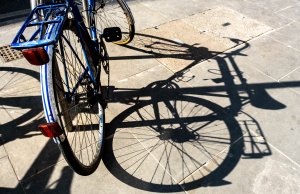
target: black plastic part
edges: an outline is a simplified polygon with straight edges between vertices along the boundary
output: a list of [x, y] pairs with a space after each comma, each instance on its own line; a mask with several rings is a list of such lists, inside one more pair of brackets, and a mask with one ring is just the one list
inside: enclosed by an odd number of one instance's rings
[[107, 42], [113, 42], [118, 41], [122, 39], [122, 33], [120, 28], [118, 27], [111, 27], [109, 28], [105, 28], [103, 32], [103, 35], [102, 35], [106, 41]]

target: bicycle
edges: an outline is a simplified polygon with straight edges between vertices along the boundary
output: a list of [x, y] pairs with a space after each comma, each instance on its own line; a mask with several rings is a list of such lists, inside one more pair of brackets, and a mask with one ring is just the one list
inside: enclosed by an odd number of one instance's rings
[[[134, 35], [134, 20], [129, 8], [123, 0], [117, 0], [114, 5], [119, 5], [122, 11], [125, 16], [128, 27], [128, 32], [122, 33], [122, 29], [115, 23], [110, 26], [101, 26], [97, 28], [97, 18], [101, 18], [98, 13], [104, 13], [104, 8], [109, 5], [113, 1], [95, 0], [83, 0], [82, 3], [74, 0], [53, 0], [49, 2], [37, 2], [42, 4], [36, 6], [25, 21], [23, 25], [12, 42], [11, 47], [15, 49], [22, 50], [23, 55], [31, 64], [40, 66], [40, 76], [43, 106], [45, 116], [47, 123], [39, 125], [39, 128], [45, 137], [53, 138], [61, 151], [70, 167], [77, 173], [84, 176], [92, 174], [97, 168], [100, 162], [103, 148], [103, 144], [105, 117], [104, 109], [106, 108], [108, 94], [104, 91], [109, 85], [109, 77], [108, 75], [107, 86], [102, 85], [100, 78], [103, 71], [109, 75], [109, 64], [108, 55], [104, 41], [119, 44], [126, 44], [130, 42]], [[83, 10], [78, 9], [81, 5]]]

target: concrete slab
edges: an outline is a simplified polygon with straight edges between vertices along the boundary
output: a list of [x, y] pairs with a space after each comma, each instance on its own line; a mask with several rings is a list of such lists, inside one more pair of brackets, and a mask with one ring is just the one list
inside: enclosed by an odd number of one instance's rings
[[0, 175], [0, 192], [3, 193], [24, 193], [22, 189], [22, 187], [20, 187], [18, 180], [10, 163], [8, 157], [5, 157], [0, 159], [0, 164], [1, 168]]

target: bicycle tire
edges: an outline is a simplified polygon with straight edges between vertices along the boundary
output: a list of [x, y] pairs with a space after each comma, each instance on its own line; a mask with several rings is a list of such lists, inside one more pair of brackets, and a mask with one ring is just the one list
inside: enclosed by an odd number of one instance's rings
[[[89, 76], [82, 78], [82, 82], [78, 85], [78, 88], [72, 99], [68, 99], [66, 89], [76, 87], [77, 82], [84, 71], [81, 63], [85, 63], [83, 50], [89, 47], [86, 39], [83, 35], [82, 42], [88, 45], [82, 46], [76, 32], [73, 28], [66, 27], [63, 31], [58, 46], [54, 49], [49, 48], [48, 53], [50, 57], [53, 49], [53, 55], [51, 63], [44, 67], [44, 71], [46, 76], [46, 89], [47, 96], [51, 109], [54, 118], [47, 118], [48, 122], [52, 119], [57, 122], [63, 130], [63, 135], [54, 139], [70, 167], [77, 173], [84, 176], [92, 174], [97, 168], [100, 162], [103, 148], [104, 127], [105, 113], [99, 100], [92, 102], [95, 96], [90, 92], [95, 90], [95, 84], [90, 83]], [[93, 57], [87, 54], [86, 57]]]
[[102, 33], [102, 32], [104, 28], [113, 27], [118, 27], [121, 29], [122, 33], [122, 39], [119, 41], [113, 42], [113, 43], [121, 45], [127, 44], [133, 40], [135, 32], [135, 29], [134, 18], [130, 9], [127, 3], [123, 0], [104, 0], [104, 3], [105, 4], [101, 4], [102, 0], [97, 0], [96, 5], [95, 22], [97, 29], [98, 32]]

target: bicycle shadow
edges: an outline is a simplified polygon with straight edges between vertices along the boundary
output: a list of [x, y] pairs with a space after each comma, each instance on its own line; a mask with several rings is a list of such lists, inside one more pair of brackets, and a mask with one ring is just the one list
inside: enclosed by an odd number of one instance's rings
[[[41, 100], [41, 96], [36, 94], [40, 91], [35, 88], [33, 82], [39, 81], [40, 74], [37, 72], [29, 69], [11, 66], [9, 67], [2, 66], [0, 69], [0, 76], [1, 80], [0, 87], [1, 94], [0, 101], [0, 109], [2, 117], [0, 131], [0, 146], [10, 144], [14, 146], [22, 146], [26, 147], [24, 139], [36, 137], [45, 138], [37, 128], [38, 125], [45, 122]], [[65, 193], [70, 193], [70, 188], [74, 173], [69, 167], [63, 168], [54, 188], [49, 188], [48, 183], [54, 171], [55, 166], [53, 165], [59, 161], [60, 151], [52, 140], [48, 140], [37, 155], [33, 162], [26, 171], [19, 183], [15, 188], [10, 188], [0, 187], [0, 193], [22, 193], [25, 189], [28, 190], [43, 191], [47, 193], [60, 193], [62, 190]], [[37, 180], [31, 178], [46, 169], [50, 173], [44, 173], [44, 177]], [[36, 147], [30, 147], [33, 149], [40, 149]], [[35, 182], [39, 182], [39, 184], [31, 184]], [[41, 144], [31, 144], [35, 146]], [[8, 152], [8, 155], [13, 153]], [[18, 167], [19, 164], [13, 167]], [[19, 138], [22, 141], [18, 141]]]
[[[124, 46], [147, 54], [138, 56], [112, 57], [111, 60], [154, 58], [158, 60], [168, 58], [178, 59], [190, 62], [187, 66], [167, 79], [152, 83], [142, 89], [114, 88], [110, 102], [117, 103], [132, 104], [132, 106], [115, 117], [110, 124], [105, 144], [105, 152], [103, 156], [103, 161], [109, 171], [121, 181], [136, 188], [153, 192], [175, 192], [194, 189], [203, 186], [220, 186], [233, 183], [228, 182], [224, 179], [237, 165], [241, 158], [261, 158], [272, 154], [263, 132], [257, 120], [241, 108], [248, 104], [254, 107], [271, 110], [284, 109], [285, 105], [275, 100], [266, 92], [267, 88], [279, 87], [274, 83], [260, 84], [249, 84], [235, 61], [233, 56], [245, 56], [242, 51], [251, 47], [249, 43], [236, 39], [229, 39], [237, 45], [235, 50], [225, 53], [215, 52], [197, 45], [189, 45], [159, 37], [143, 34], [137, 34], [143, 41]], [[216, 83], [223, 82], [224, 86], [180, 87], [180, 82], [189, 82], [196, 76], [186, 76], [186, 72], [200, 62], [209, 59], [217, 62], [219, 78], [211, 80]], [[223, 107], [200, 96], [215, 96], [229, 100], [231, 105]], [[299, 82], [288, 83], [299, 88]], [[241, 83], [236, 85], [234, 78], [238, 78]], [[207, 69], [210, 73], [216, 72], [215, 69]], [[246, 143], [251, 149], [244, 150]], [[247, 94], [247, 98], [240, 93]]]

